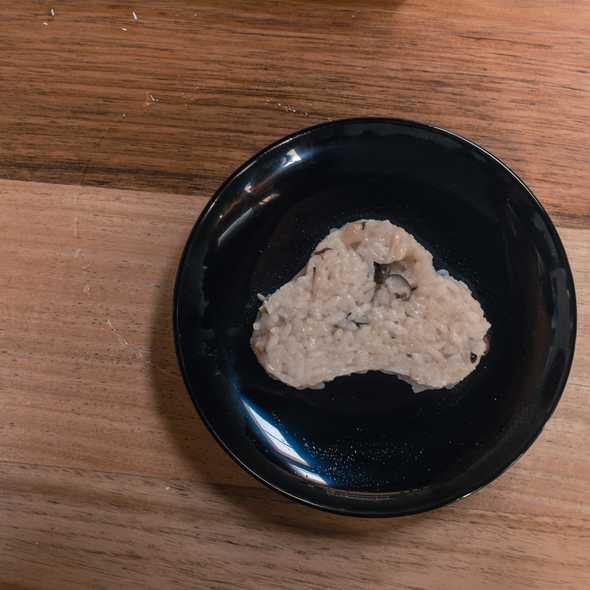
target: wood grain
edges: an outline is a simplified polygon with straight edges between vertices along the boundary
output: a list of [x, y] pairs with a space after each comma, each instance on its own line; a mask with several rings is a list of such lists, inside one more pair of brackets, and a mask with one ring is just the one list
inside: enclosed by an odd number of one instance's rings
[[[401, 0], [264, 0], [208, 1], [204, 0], [52, 1], [23, 0], [2, 6], [0, 26], [0, 589], [223, 588], [460, 590], [555, 589], [585, 590], [590, 587], [590, 408], [587, 402], [590, 391], [590, 169], [587, 165], [590, 87], [590, 4], [587, 0], [451, 1]], [[575, 363], [563, 400], [538, 441], [514, 467], [482, 492], [432, 514], [387, 521], [347, 519], [303, 508], [267, 490], [239, 469], [214, 442], [197, 417], [178, 374], [170, 330], [172, 284], [180, 252], [192, 223], [214, 190], [236, 166], [266, 144], [296, 129], [335, 118], [372, 115], [411, 118], [450, 128], [482, 144], [519, 172], [557, 221], [574, 270], [579, 301], [579, 331]]]
[[[299, 128], [330, 119], [355, 116], [382, 115], [415, 119], [450, 128], [475, 140], [512, 165], [530, 185], [562, 226], [581, 227], [589, 221], [589, 210], [585, 197], [590, 188], [590, 169], [587, 165], [590, 86], [590, 3], [585, 0], [539, 0], [478, 2], [455, 0], [441, 4], [424, 0], [313, 1], [307, 0], [214, 2], [177, 0], [133, 0], [122, 3], [23, 0], [3, 7], [0, 22], [0, 131], [0, 177], [209, 196], [232, 169], [270, 141]], [[48, 16], [48, 5], [55, 7], [55, 17]]]
[[180, 249], [205, 200], [199, 197], [0, 180], [0, 268], [0, 413], [0, 587], [24, 589], [125, 588], [387, 588], [414, 589], [587, 588], [590, 584], [590, 506], [586, 498], [590, 482], [590, 408], [587, 403], [590, 373], [590, 229], [560, 229], [575, 273], [579, 299], [580, 331], [575, 366], [562, 402], [537, 443], [511, 470], [483, 491], [455, 505], [427, 515], [382, 521], [343, 518], [303, 508], [269, 491], [239, 469], [214, 442], [196, 416], [178, 374], [170, 333], [171, 287]]
[[[0, 533], [0, 579], [19, 588], [135, 588], [285, 589], [382, 588], [452, 590], [515, 588], [559, 588], [580, 590], [588, 587], [588, 521], [579, 514], [563, 515], [564, 501], [555, 501], [553, 509], [536, 512], [532, 493], [521, 494], [512, 475], [505, 476], [503, 484], [459, 505], [418, 517], [381, 521], [350, 520], [310, 511], [259, 488], [237, 487], [208, 488], [190, 481], [91, 472], [60, 468], [32, 468], [27, 465], [3, 466], [3, 484], [10, 486], [10, 496], [1, 502], [6, 511]], [[527, 506], [522, 496], [533, 501]]]

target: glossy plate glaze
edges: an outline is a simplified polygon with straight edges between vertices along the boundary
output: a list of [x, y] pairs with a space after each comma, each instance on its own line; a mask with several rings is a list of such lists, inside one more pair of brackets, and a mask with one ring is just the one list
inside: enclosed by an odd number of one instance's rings
[[[495, 478], [532, 444], [556, 406], [565, 384], [573, 356], [576, 328], [575, 294], [571, 273], [562, 244], [548, 216], [526, 186], [508, 168], [480, 147], [447, 131], [407, 121], [384, 119], [358, 119], [333, 122], [303, 130], [265, 149], [227, 179], [203, 213], [191, 233], [178, 272], [175, 295], [174, 326], [179, 361], [188, 390], [204, 422], [229, 454], [244, 468], [271, 487], [309, 505], [345, 514], [376, 516], [402, 515], [432, 509], [468, 494]], [[492, 324], [490, 351], [473, 374], [453, 389], [412, 393], [410, 387], [393, 376], [377, 373], [338, 378], [319, 391], [298, 391], [270, 378], [258, 363], [248, 344], [261, 293], [269, 294], [293, 277], [304, 265], [317, 242], [333, 228], [359, 218], [388, 219], [408, 230], [433, 253], [436, 267], [447, 269], [470, 286]]]

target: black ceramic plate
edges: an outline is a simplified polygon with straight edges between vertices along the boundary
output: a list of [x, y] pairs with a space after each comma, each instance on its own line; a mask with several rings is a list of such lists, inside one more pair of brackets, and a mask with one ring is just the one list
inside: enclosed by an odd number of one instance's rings
[[[267, 148], [233, 174], [209, 203], [190, 235], [177, 275], [174, 322], [177, 350], [186, 385], [202, 418], [215, 437], [238, 463], [269, 486], [307, 504], [341, 513], [372, 516], [402, 515], [434, 508], [466, 495], [494, 479], [532, 444], [557, 404], [565, 384], [573, 356], [576, 327], [575, 296], [571, 273], [561, 242], [549, 218], [527, 187], [502, 163], [478, 146], [447, 131], [411, 122], [385, 119], [357, 119], [330, 123], [303, 130]], [[270, 378], [257, 362], [248, 343], [258, 306], [257, 293], [270, 294], [300, 271], [315, 245], [330, 229], [359, 218], [388, 219], [408, 230], [433, 253], [436, 264], [469, 284], [491, 323], [491, 350], [472, 375], [452, 389], [413, 394], [409, 386], [393, 376], [375, 373], [338, 378], [319, 391], [298, 391]]]

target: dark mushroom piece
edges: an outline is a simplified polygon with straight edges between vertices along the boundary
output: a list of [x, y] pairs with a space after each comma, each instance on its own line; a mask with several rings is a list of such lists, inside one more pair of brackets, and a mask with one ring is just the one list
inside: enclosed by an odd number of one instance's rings
[[391, 264], [384, 264], [374, 263], [374, 279], [376, 284], [387, 288], [394, 293], [396, 297], [406, 301], [411, 297], [411, 294], [414, 289], [404, 276], [396, 272], [399, 268], [399, 264], [395, 263]]

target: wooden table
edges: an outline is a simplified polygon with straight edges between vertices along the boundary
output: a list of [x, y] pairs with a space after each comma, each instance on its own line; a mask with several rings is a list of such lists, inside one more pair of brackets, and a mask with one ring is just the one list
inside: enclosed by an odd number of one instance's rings
[[[421, 589], [585, 589], [590, 587], [590, 340], [590, 167], [588, 160], [590, 113], [590, 3], [586, 0], [489, 0], [252, 1], [131, 0], [127, 2], [20, 0], [1, 7], [0, 26], [0, 587], [16, 589], [164, 588]], [[299, 128], [330, 119], [361, 115], [408, 117], [447, 127], [475, 140], [509, 163], [530, 185], [557, 223], [574, 268], [579, 300], [579, 330], [576, 360], [563, 400], [539, 440], [519, 463], [485, 490], [457, 504], [421, 516], [392, 520], [349, 519], [303, 508], [266, 489], [244, 473], [220, 450], [196, 416], [179, 376], [170, 334], [171, 289], [179, 254], [195, 218], [217, 186], [241, 162], [269, 142]]]

